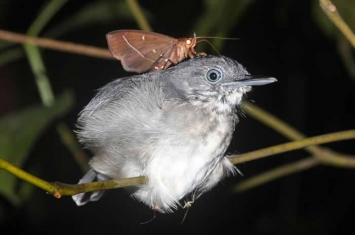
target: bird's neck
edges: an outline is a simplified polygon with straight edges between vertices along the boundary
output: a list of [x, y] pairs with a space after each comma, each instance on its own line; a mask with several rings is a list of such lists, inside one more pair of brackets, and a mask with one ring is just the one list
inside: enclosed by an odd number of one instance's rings
[[215, 95], [206, 97], [201, 97], [201, 96], [197, 98], [195, 97], [189, 100], [190, 103], [198, 110], [200, 110], [207, 114], [213, 114], [219, 116], [225, 116], [234, 115], [236, 111], [236, 107], [239, 106], [242, 100], [242, 94], [240, 93], [230, 93], [232, 94], [224, 95], [219, 94]]

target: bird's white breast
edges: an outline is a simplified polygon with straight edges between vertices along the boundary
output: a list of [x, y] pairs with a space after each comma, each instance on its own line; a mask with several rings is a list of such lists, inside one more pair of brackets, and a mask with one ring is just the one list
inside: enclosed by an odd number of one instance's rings
[[165, 138], [159, 139], [159, 143], [154, 144], [160, 148], [150, 150], [149, 154], [151, 157], [144, 173], [149, 178], [149, 183], [136, 192], [134, 196], [155, 208], [158, 206], [161, 210], [171, 211], [170, 207], [176, 207], [179, 200], [192, 191], [200, 184], [210, 166], [212, 160], [224, 153], [225, 150], [229, 143], [224, 143], [226, 136], [231, 130], [231, 122], [226, 120], [214, 120], [221, 117], [210, 117], [211, 126], [201, 124], [196, 122], [194, 126], [189, 123], [185, 123], [192, 126], [189, 128], [177, 130], [172, 127], [166, 129], [166, 133], [162, 134]]

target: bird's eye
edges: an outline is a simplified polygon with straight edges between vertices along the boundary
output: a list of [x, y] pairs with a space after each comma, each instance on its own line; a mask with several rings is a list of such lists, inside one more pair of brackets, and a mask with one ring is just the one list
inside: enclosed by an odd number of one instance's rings
[[206, 74], [206, 79], [211, 83], [216, 83], [221, 80], [222, 76], [222, 74], [219, 70], [215, 69], [210, 69]]

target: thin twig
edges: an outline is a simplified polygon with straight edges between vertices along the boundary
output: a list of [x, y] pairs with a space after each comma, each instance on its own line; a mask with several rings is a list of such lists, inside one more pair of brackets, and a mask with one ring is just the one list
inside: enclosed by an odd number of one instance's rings
[[91, 192], [94, 191], [112, 189], [134, 186], [142, 185], [147, 183], [147, 181], [146, 177], [142, 176], [138, 177], [124, 178], [123, 179], [111, 180], [96, 182], [81, 184], [74, 184], [74, 185], [57, 182], [51, 183], [54, 185], [55, 189], [54, 193], [52, 192], [48, 192], [54, 195], [56, 198], [55, 192], [57, 195], [64, 196], [70, 196], [75, 195], [79, 193]]
[[71, 43], [72, 42], [66, 42], [49, 39], [40, 38], [36, 37], [31, 37], [21, 34], [11, 32], [0, 29], [0, 39], [25, 44], [25, 43], [49, 49], [83, 55], [99, 58], [110, 59], [114, 59], [108, 50], [95, 47]]
[[[278, 132], [288, 138], [292, 140], [299, 140], [307, 138], [304, 134], [300, 132], [288, 124], [279, 119], [273, 115], [265, 111], [259, 107], [247, 101], [244, 101], [242, 106], [243, 110], [247, 113], [247, 115], [252, 117], [256, 119], [267, 126]], [[305, 148], [305, 149], [313, 155], [317, 154], [321, 151], [321, 147], [317, 146], [310, 146]]]
[[0, 169], [2, 169], [19, 178], [27, 182], [44, 190], [48, 192], [54, 192], [55, 187], [50, 183], [39, 178], [30, 174], [0, 158]]
[[[285, 123], [271, 114], [263, 110], [257, 106], [249, 102], [244, 101], [243, 105], [243, 109], [248, 115], [253, 117], [259, 121], [272, 128], [283, 135], [291, 139], [298, 140], [306, 138], [304, 134], [301, 133], [295, 129], [291, 126]], [[341, 155], [333, 152], [331, 152], [323, 147], [317, 146], [310, 146], [303, 148], [312, 154], [312, 158], [318, 158], [318, 160], [314, 161], [310, 159], [309, 161], [314, 163], [309, 167], [313, 167], [323, 163], [328, 165], [344, 167], [349, 167], [354, 168], [354, 158], [350, 156]], [[248, 181], [252, 182], [248, 188], [249, 189], [257, 186], [284, 176], [288, 174], [294, 173], [298, 171], [281, 171], [284, 174], [281, 174], [279, 169], [284, 166], [281, 166], [260, 174], [244, 181], [239, 184], [244, 184], [249, 185]], [[304, 160], [299, 160], [301, 161], [292, 164], [296, 165], [301, 166]], [[247, 153], [247, 155], [243, 155], [243, 157], [247, 157], [251, 153]], [[263, 181], [260, 177], [264, 177]], [[260, 152], [261, 156], [264, 154]], [[244, 159], [240, 159], [241, 161]]]
[[292, 163], [278, 167], [275, 168], [248, 179], [233, 187], [232, 192], [242, 192], [256, 187], [266, 183], [285, 176], [288, 175], [301, 171], [309, 169], [319, 164], [320, 161], [316, 158], [310, 157], [307, 158], [299, 161], [295, 163]]
[[135, 177], [116, 180], [112, 180], [76, 185], [65, 184], [57, 182], [50, 183], [28, 173], [16, 167], [4, 160], [0, 158], [0, 168], [25, 181], [44, 190], [58, 199], [62, 196], [67, 196], [74, 195], [79, 193], [110, 189], [125, 187], [134, 185], [138, 185], [146, 183], [146, 177]]
[[347, 24], [346, 24], [337, 10], [336, 6], [329, 0], [319, 0], [319, 2], [320, 6], [325, 13], [328, 17], [343, 34], [349, 41], [355, 49], [355, 36], [354, 34]]
[[[313, 145], [325, 144], [326, 143], [355, 138], [355, 130], [350, 130], [348, 131], [344, 131], [332, 133], [304, 139], [274, 146], [255, 151], [250, 152], [245, 154], [237, 155], [230, 156], [230, 159], [233, 164], [237, 164], [259, 159], [264, 158], [269, 156], [286, 152], [302, 148]], [[335, 161], [334, 163], [343, 165], [345, 167], [355, 168], [355, 158], [348, 157], [338, 158], [338, 157], [330, 159], [328, 155], [327, 157], [328, 161]], [[321, 159], [322, 154], [317, 157]]]
[[316, 158], [320, 160], [322, 164], [323, 164], [335, 167], [348, 168], [355, 168], [355, 157], [352, 155], [339, 153], [327, 148], [323, 148], [321, 153], [318, 154], [314, 156]]
[[[53, 183], [49, 183], [29, 174], [5, 161], [0, 158], [0, 169], [3, 169], [16, 176], [44, 190], [58, 198], [64, 195], [73, 195], [84, 192], [111, 189], [121, 187], [133, 186], [146, 183], [146, 177], [138, 177], [115, 180], [106, 181], [75, 185], [62, 184], [57, 182]], [[269, 156], [273, 154], [289, 151], [310, 145], [327, 143], [337, 141], [355, 138], [355, 130], [350, 130], [310, 138], [302, 140], [279, 145], [240, 155], [233, 158], [230, 160], [235, 164], [253, 160]], [[338, 166], [350, 167], [355, 168], [355, 159], [348, 159], [351, 157], [344, 156], [342, 159], [347, 161], [340, 161], [341, 164], [337, 165]]]
[[279, 167], [274, 168], [266, 172], [261, 173], [243, 181], [236, 186], [232, 191], [235, 192], [239, 192], [246, 191], [266, 183], [291, 174], [309, 169], [318, 165], [322, 164], [345, 168], [355, 168], [354, 161], [355, 157], [351, 155], [342, 154], [326, 148], [322, 148], [322, 153], [320, 153], [316, 156], [312, 156], [305, 159], [300, 160], [296, 162], [287, 164]]

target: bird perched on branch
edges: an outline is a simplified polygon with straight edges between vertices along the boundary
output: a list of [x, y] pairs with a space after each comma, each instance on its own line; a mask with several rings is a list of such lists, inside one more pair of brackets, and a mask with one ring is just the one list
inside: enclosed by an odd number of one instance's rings
[[[226, 150], [230, 143], [235, 126], [238, 122], [237, 108], [241, 103], [245, 94], [251, 90], [251, 86], [268, 84], [276, 81], [276, 78], [258, 78], [251, 76], [241, 64], [227, 57], [207, 56], [188, 60], [168, 69], [157, 72], [144, 74], [118, 79], [104, 86], [84, 109], [80, 114], [78, 121], [78, 138], [85, 147], [93, 152], [94, 156], [90, 162], [91, 170], [83, 177], [79, 183], [84, 183], [96, 180], [116, 179], [140, 176], [147, 176], [148, 182], [144, 185], [138, 186], [131, 192], [133, 197], [144, 203], [153, 209], [163, 213], [171, 212], [181, 206], [180, 201], [190, 194], [198, 196], [214, 187], [220, 180], [226, 176], [235, 174], [236, 169], [225, 155]], [[72, 197], [77, 205], [82, 205], [90, 201], [96, 201], [101, 197], [103, 190], [88, 194], [79, 194]]]

